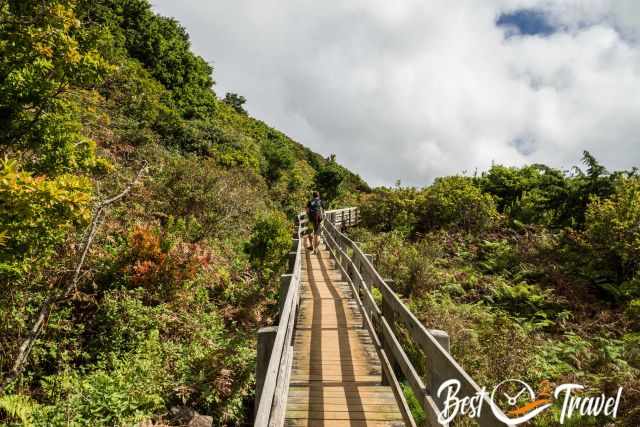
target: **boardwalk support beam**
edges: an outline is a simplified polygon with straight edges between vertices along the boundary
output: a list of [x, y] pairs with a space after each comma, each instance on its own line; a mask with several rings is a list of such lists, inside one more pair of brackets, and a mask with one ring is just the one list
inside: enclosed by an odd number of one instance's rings
[[269, 362], [278, 328], [277, 326], [259, 328], [257, 338], [257, 345], [256, 376], [256, 392], [254, 412], [257, 412], [257, 410], [260, 399]]

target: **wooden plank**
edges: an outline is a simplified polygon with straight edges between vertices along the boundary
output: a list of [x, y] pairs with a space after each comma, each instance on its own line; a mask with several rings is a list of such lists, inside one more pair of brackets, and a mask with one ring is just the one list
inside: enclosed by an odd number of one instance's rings
[[292, 373], [303, 374], [316, 374], [324, 372], [333, 371], [337, 374], [363, 374], [361, 373], [370, 374], [379, 372], [380, 368], [380, 364], [366, 363], [363, 361], [359, 361], [358, 365], [350, 361], [346, 364], [339, 365], [335, 363], [314, 363], [294, 364], [292, 368]]
[[[294, 393], [290, 392], [288, 402], [291, 403], [299, 403], [303, 401], [325, 401], [335, 403], [347, 403], [360, 400], [360, 399], [365, 398], [372, 403], [387, 403], [391, 402], [395, 403], [395, 397], [391, 391], [387, 389], [379, 392], [368, 391], [370, 392], [365, 392], [358, 390], [340, 393], [325, 393], [321, 391], [304, 393]], [[298, 387], [291, 387], [292, 389]]]
[[292, 420], [287, 420], [285, 425], [289, 427], [397, 427], [404, 426], [403, 422], [395, 421], [375, 421], [367, 420], [369, 421], [355, 420], [314, 420], [294, 419]]
[[335, 375], [328, 374], [312, 375], [311, 374], [303, 375], [295, 374], [290, 377], [290, 383], [307, 383], [313, 381], [317, 381], [337, 383], [364, 382], [379, 383], [381, 379], [381, 375], [347, 375], [349, 374]]
[[302, 403], [288, 402], [287, 409], [289, 411], [309, 411], [316, 412], [320, 411], [343, 412], [359, 411], [366, 412], [385, 412], [398, 413], [398, 407], [395, 401], [384, 403], [373, 403], [368, 400], [364, 403], [326, 403], [324, 402], [320, 403], [316, 401], [315, 403]]
[[399, 411], [394, 413], [384, 412], [357, 412], [353, 411], [349, 412], [335, 411], [296, 411], [292, 410], [287, 412], [287, 419], [297, 419], [295, 418], [314, 420], [349, 420], [396, 421], [401, 417]]
[[330, 394], [342, 394], [356, 392], [360, 394], [373, 393], [388, 393], [390, 390], [388, 386], [375, 385], [363, 386], [327, 385], [318, 384], [320, 385], [313, 384], [315, 385], [292, 387], [289, 390], [290, 393], [295, 394], [321, 393]]

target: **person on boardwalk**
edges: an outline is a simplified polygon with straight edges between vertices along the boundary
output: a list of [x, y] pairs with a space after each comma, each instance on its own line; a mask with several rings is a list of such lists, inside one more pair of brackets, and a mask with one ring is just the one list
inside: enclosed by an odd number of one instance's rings
[[318, 192], [316, 190], [313, 194], [313, 199], [308, 202], [306, 208], [307, 217], [309, 221], [308, 223], [312, 229], [312, 233], [308, 234], [309, 244], [308, 248], [315, 254], [319, 245], [320, 226], [324, 216], [323, 203]]

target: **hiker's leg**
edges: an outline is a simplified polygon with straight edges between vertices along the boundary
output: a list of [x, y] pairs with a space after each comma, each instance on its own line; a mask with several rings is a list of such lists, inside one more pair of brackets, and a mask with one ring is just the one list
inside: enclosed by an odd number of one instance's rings
[[314, 231], [312, 235], [312, 250], [315, 255], [317, 249], [316, 240], [316, 230], [314, 227]]

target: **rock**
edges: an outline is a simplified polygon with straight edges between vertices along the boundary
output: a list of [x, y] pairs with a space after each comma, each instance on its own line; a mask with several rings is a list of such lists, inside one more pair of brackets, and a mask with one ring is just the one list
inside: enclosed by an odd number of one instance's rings
[[191, 408], [184, 406], [175, 406], [170, 409], [172, 419], [178, 423], [182, 424], [186, 424], [199, 415], [196, 411]]
[[192, 418], [190, 422], [188, 423], [188, 427], [212, 427], [213, 423], [213, 418], [210, 416], [206, 416], [197, 414], [196, 416]]
[[184, 406], [175, 406], [170, 409], [171, 415], [174, 421], [182, 425], [185, 425], [189, 427], [212, 427], [213, 423], [213, 419], [211, 416], [207, 416], [201, 415], [197, 412], [191, 408]]

